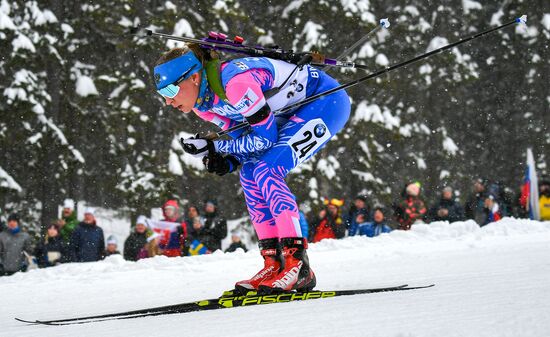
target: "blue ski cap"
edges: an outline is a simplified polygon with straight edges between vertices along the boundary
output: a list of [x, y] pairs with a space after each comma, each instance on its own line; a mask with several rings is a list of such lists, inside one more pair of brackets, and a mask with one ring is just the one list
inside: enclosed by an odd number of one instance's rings
[[180, 56], [162, 64], [155, 66], [154, 71], [154, 77], [157, 89], [160, 90], [174, 83], [179, 80], [184, 80], [188, 78], [193, 74], [196, 73], [202, 69], [202, 64], [192, 51], [188, 51], [188, 52]]

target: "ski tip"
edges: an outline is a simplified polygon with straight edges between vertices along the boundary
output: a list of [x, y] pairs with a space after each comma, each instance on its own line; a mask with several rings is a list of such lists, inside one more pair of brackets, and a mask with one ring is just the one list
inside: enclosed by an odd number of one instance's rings
[[390, 23], [389, 19], [388, 18], [384, 18], [380, 20], [380, 25], [384, 28], [389, 28], [391, 24]]
[[527, 15], [522, 15], [521, 17], [516, 19], [516, 23], [518, 23], [526, 25], [527, 23]]
[[24, 323], [33, 324], [39, 324], [35, 321], [26, 320], [15, 317], [14, 319], [17, 321]]

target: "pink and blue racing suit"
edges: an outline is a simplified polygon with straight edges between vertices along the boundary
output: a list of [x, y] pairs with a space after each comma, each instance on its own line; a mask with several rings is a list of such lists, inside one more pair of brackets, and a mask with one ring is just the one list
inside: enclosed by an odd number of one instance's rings
[[240, 177], [248, 210], [259, 239], [301, 237], [298, 208], [295, 197], [286, 184], [285, 178], [289, 171], [315, 154], [338, 132], [343, 128], [350, 115], [350, 101], [346, 92], [342, 90], [318, 99], [284, 114], [275, 116], [272, 112], [300, 101], [310, 96], [338, 86], [337, 82], [323, 72], [308, 65], [296, 71], [293, 75], [277, 93], [267, 98], [264, 94], [269, 90], [281, 86], [297, 66], [282, 61], [266, 58], [242, 58], [223, 63], [220, 77], [230, 104], [226, 103], [208, 89], [206, 95], [211, 95], [194, 111], [199, 117], [215, 124], [225, 130], [246, 120], [251, 125], [248, 130], [231, 132], [232, 140], [218, 140], [214, 142], [216, 150], [223, 154], [230, 154], [237, 158], [242, 165]]

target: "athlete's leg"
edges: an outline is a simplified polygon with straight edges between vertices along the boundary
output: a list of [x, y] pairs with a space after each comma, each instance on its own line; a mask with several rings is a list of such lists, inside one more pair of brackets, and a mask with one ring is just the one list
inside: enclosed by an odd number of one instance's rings
[[235, 291], [245, 295], [248, 291], [257, 289], [261, 282], [272, 277], [280, 272], [282, 265], [282, 253], [279, 241], [277, 228], [275, 225], [275, 221], [263, 196], [254, 178], [253, 173], [255, 166], [254, 161], [248, 161], [243, 164], [240, 173], [240, 179], [244, 194], [246, 203], [250, 216], [250, 218], [258, 236], [260, 253], [264, 259], [264, 265], [262, 269], [249, 279], [240, 281], [235, 283]]
[[258, 185], [255, 180], [253, 173], [255, 166], [254, 162], [248, 161], [243, 164], [240, 173], [240, 180], [245, 198], [245, 200], [250, 217], [252, 223], [260, 240], [272, 238], [278, 238], [278, 233], [275, 225], [275, 221]]
[[278, 233], [278, 238], [289, 237], [302, 237], [299, 220], [298, 208], [295, 197], [286, 184], [285, 180], [288, 170], [282, 165], [275, 166], [263, 160], [259, 160], [256, 165], [253, 172], [256, 183], [259, 187], [264, 200], [266, 200], [270, 211], [274, 219], [275, 225], [275, 229]]

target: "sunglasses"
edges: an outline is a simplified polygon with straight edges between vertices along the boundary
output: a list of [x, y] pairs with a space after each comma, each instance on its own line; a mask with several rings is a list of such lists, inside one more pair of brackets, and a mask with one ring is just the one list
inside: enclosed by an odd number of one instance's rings
[[194, 72], [191, 72], [197, 67], [195, 66], [194, 66], [189, 69], [173, 83], [169, 84], [161, 89], [157, 90], [157, 92], [161, 95], [166, 98], [174, 98], [178, 94], [180, 89], [179, 84], [183, 81], [189, 78]]

